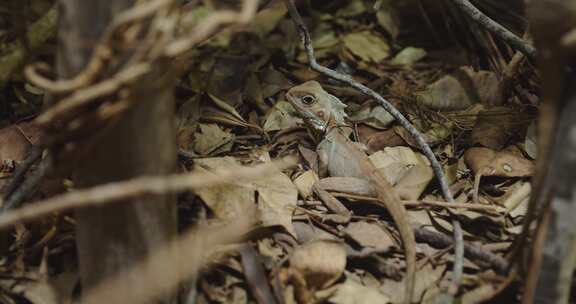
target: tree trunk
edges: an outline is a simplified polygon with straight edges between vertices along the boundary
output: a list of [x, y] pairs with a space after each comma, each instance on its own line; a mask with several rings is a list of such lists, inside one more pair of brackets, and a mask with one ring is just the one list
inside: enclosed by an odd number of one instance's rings
[[[87, 155], [83, 155], [73, 173], [76, 186], [87, 187], [104, 183], [128, 179], [143, 175], [165, 175], [173, 172], [176, 164], [175, 140], [173, 119], [174, 103], [172, 91], [173, 77], [159, 66], [156, 71], [144, 79], [134, 93], [135, 105], [112, 126], [101, 132]], [[174, 238], [176, 234], [176, 214], [174, 197], [155, 197], [147, 199], [139, 199], [103, 207], [91, 207], [77, 211], [77, 245], [82, 286], [85, 291], [110, 276], [127, 269], [134, 263]], [[92, 0], [61, 0], [58, 60], [59, 75], [67, 79], [81, 71], [89, 59], [91, 51], [109, 22], [120, 12], [133, 4], [133, 0], [98, 1]], [[127, 280], [124, 288], [126, 303], [132, 303], [131, 297], [143, 289], [132, 280]], [[173, 303], [174, 297], [167, 295], [156, 303]], [[178, 273], [173, 269], [166, 269], [167, 272]]]
[[573, 152], [576, 147], [576, 122], [573, 117], [576, 113], [576, 90], [574, 85], [576, 81], [574, 47], [568, 47], [562, 42], [568, 33], [576, 27], [576, 6], [573, 1], [557, 0], [533, 0], [530, 5], [529, 14], [530, 25], [538, 52], [539, 69], [541, 77], [542, 98], [540, 106], [537, 172], [534, 182], [536, 191], [532, 195], [533, 213], [537, 214], [541, 219], [535, 234], [535, 239], [530, 258], [530, 267], [524, 288], [523, 303], [568, 303], [576, 253], [576, 227], [573, 220], [576, 215], [576, 159]]

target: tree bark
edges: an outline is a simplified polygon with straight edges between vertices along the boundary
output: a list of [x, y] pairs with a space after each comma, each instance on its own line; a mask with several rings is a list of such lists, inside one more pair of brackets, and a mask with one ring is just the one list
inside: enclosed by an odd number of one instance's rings
[[[88, 155], [82, 155], [72, 176], [77, 187], [87, 187], [104, 183], [128, 179], [143, 175], [163, 175], [174, 172], [176, 165], [176, 148], [173, 122], [174, 100], [172, 91], [173, 79], [168, 69], [157, 66], [155, 71], [140, 82], [133, 95], [137, 102], [110, 127], [99, 134]], [[135, 262], [142, 259], [154, 250], [168, 243], [176, 234], [176, 214], [174, 197], [157, 197], [148, 199], [141, 199], [103, 207], [93, 207], [76, 211], [76, 217], [78, 222], [76, 235], [81, 281], [84, 290], [94, 287], [108, 277], [129, 268]], [[133, 0], [98, 1], [92, 0], [61, 0], [58, 60], [59, 75], [67, 79], [81, 71], [90, 58], [91, 52], [98, 39], [114, 16], [133, 4]], [[126, 303], [132, 303], [131, 298], [143, 289], [134, 280], [127, 280], [123, 289]], [[173, 303], [175, 297], [167, 295], [155, 303]], [[175, 268], [165, 270], [177, 275]]]
[[[541, 77], [542, 98], [540, 106], [537, 172], [534, 182], [535, 185], [528, 214], [537, 217], [539, 224], [535, 232], [533, 247], [529, 257], [530, 265], [524, 288], [523, 303], [568, 303], [576, 253], [576, 227], [573, 220], [576, 215], [576, 159], [573, 152], [576, 147], [576, 122], [573, 117], [576, 113], [576, 84], [574, 46], [570, 47], [562, 42], [568, 33], [576, 27], [576, 6], [573, 1], [557, 0], [533, 0], [530, 5], [529, 12], [530, 25], [538, 52], [538, 65]], [[532, 221], [527, 217], [525, 226], [528, 230]]]

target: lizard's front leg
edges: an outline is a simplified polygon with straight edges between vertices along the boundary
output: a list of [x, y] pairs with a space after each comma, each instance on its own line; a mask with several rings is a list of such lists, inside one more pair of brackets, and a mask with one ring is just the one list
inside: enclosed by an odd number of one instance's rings
[[322, 144], [319, 144], [318, 147], [317, 151], [319, 164], [318, 165], [318, 174], [320, 178], [328, 177], [329, 175], [328, 165], [329, 163], [329, 158], [328, 151], [325, 150], [327, 149], [324, 149]]

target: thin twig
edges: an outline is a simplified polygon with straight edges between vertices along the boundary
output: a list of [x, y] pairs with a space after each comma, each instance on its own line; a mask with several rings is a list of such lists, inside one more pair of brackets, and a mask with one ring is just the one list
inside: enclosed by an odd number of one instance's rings
[[[309, 32], [300, 15], [295, 5], [293, 0], [284, 0], [291, 17], [294, 23], [307, 54], [309, 65], [312, 69], [333, 79], [343, 82], [356, 89], [362, 93], [373, 98], [404, 127], [416, 142], [424, 154], [429, 160], [439, 183], [446, 201], [452, 203], [454, 200], [442, 168], [431, 149], [417, 129], [411, 125], [404, 115], [400, 112], [388, 101], [375, 91], [364, 85], [354, 80], [348, 75], [337, 72], [321, 65], [317, 62], [314, 54], [314, 50]], [[455, 246], [455, 259], [453, 273], [453, 285], [450, 291], [452, 293], [456, 293], [460, 284], [463, 271], [463, 262], [464, 246], [462, 229], [458, 220], [452, 220]]]
[[122, 26], [140, 21], [156, 13], [161, 9], [171, 4], [172, 0], [154, 0], [141, 3], [117, 16], [102, 36], [99, 43], [95, 47], [90, 59], [85, 68], [80, 73], [69, 79], [50, 80], [39, 74], [37, 69], [49, 70], [49, 66], [45, 64], [41, 64], [29, 65], [24, 69], [24, 73], [30, 82], [52, 93], [60, 93], [72, 92], [80, 88], [91, 85], [94, 79], [101, 73], [113, 51], [113, 42], [118, 46], [118, 41], [113, 41], [116, 36], [117, 32]]
[[147, 73], [151, 71], [151, 66], [146, 63], [139, 63], [127, 67], [113, 76], [100, 82], [87, 87], [77, 90], [68, 97], [60, 101], [36, 118], [34, 122], [38, 126], [43, 127], [47, 126], [57, 120], [68, 118], [65, 116], [72, 116], [77, 113], [72, 110], [85, 106], [101, 97], [114, 93], [121, 87], [138, 79]]
[[258, 0], [243, 0], [240, 12], [224, 10], [213, 13], [206, 21], [195, 26], [188, 36], [185, 36], [174, 41], [167, 45], [164, 51], [164, 55], [168, 57], [173, 57], [181, 54], [189, 50], [198, 43], [208, 38], [220, 27], [227, 24], [244, 25], [251, 21], [256, 13], [258, 6]]
[[490, 32], [503, 40], [513, 48], [523, 53], [527, 57], [533, 60], [536, 58], [536, 50], [531, 44], [525, 41], [513, 33], [484, 14], [467, 0], [451, 0], [454, 4], [474, 21]]
[[[470, 244], [465, 244], [465, 256], [471, 260], [479, 260], [489, 264], [496, 273], [504, 275], [508, 270], [508, 263], [506, 259], [483, 249], [481, 247]], [[445, 248], [453, 244], [453, 240], [443, 234], [439, 233], [423, 228], [414, 228], [416, 240], [421, 243], [425, 243], [435, 248]]]
[[296, 163], [295, 159], [288, 157], [274, 162], [245, 168], [236, 168], [232, 170], [216, 170], [215, 172], [179, 174], [159, 177], [141, 177], [125, 181], [117, 182], [71, 192], [56, 196], [6, 213], [0, 216], [0, 229], [6, 228], [17, 223], [28, 221], [59, 211], [64, 211], [76, 208], [101, 205], [121, 201], [129, 201], [130, 198], [179, 192], [232, 183], [244, 180], [260, 178], [289, 167]]

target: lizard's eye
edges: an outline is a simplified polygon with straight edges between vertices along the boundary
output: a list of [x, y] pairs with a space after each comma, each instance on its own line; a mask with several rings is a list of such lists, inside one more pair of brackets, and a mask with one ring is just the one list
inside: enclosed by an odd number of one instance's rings
[[307, 105], [310, 105], [314, 103], [316, 99], [314, 96], [310, 95], [305, 95], [301, 97], [302, 104], [303, 103]]

